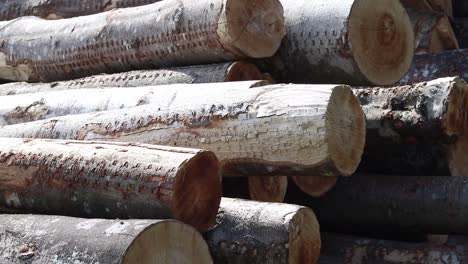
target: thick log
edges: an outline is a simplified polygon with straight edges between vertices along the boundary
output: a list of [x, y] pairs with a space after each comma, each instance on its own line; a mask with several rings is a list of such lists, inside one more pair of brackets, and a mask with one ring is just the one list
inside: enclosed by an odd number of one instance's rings
[[61, 0], [50, 0], [46, 1], [42, 0], [6, 0], [0, 2], [0, 20], [9, 20], [24, 16], [35, 16], [50, 19], [68, 18], [72, 17], [88, 15], [108, 11], [117, 8], [133, 7], [153, 3], [161, 0], [69, 0], [65, 1]]
[[113, 10], [108, 12], [87, 16], [58, 20], [45, 20], [35, 17], [24, 17], [0, 23], [0, 37], [1, 41], [0, 56], [0, 79], [19, 81], [52, 81], [78, 78], [100, 73], [108, 73], [142, 69], [193, 65], [235, 60], [241, 58], [263, 58], [273, 55], [278, 48], [285, 33], [283, 11], [282, 7], [278, 0], [217, 0], [211, 1], [169, 0], [143, 6]]
[[173, 220], [114, 220], [73, 218], [61, 216], [23, 215], [0, 215], [0, 263], [30, 263], [34, 264], [45, 263], [119, 263], [123, 264], [138, 263], [148, 264], [153, 263], [213, 263], [208, 248], [202, 236], [192, 227]]
[[240, 89], [246, 89], [265, 84], [265, 81], [244, 81], [246, 82], [201, 84], [180, 84], [157, 86], [150, 86], [127, 89], [118, 88], [96, 89], [81, 89], [50, 91], [6, 96], [0, 96], [0, 126], [23, 123], [33, 121], [62, 116], [87, 113], [128, 108], [144, 105], [157, 105], [162, 108], [164, 103], [170, 103], [169, 98], [166, 98], [159, 93], [162, 91], [167, 90], [166, 94], [175, 94], [178, 87], [185, 87], [185, 90], [191, 89], [195, 92], [210, 87], [214, 89], [222, 89], [234, 86]]
[[355, 94], [360, 98], [367, 120], [367, 127], [366, 146], [360, 167], [361, 171], [366, 172], [392, 174], [391, 173], [410, 175], [445, 175], [468, 176], [468, 156], [466, 152], [468, 141], [468, 85], [458, 77], [448, 77], [413, 85], [390, 88], [378, 88], [354, 89]]
[[285, 197], [288, 186], [288, 180], [286, 176], [252, 176], [248, 177], [227, 177], [223, 178], [223, 196], [225, 197], [246, 199], [264, 202], [274, 202], [279, 203], [283, 202]]
[[338, 177], [316, 176], [291, 176], [291, 178], [299, 189], [304, 192], [314, 197], [319, 197], [323, 195], [333, 188], [337, 181]]
[[413, 84], [414, 83], [431, 81], [440, 78], [452, 76], [460, 76], [463, 80], [468, 80], [468, 49], [462, 49], [460, 50], [454, 50], [448, 51], [438, 54], [423, 54], [415, 56], [411, 69], [408, 73], [399, 83], [401, 85]]
[[332, 233], [321, 233], [322, 237], [322, 251], [318, 264], [393, 264], [436, 263], [455, 263], [466, 264], [468, 256], [468, 239], [465, 237], [455, 237], [442, 245], [436, 245], [429, 243], [414, 243], [383, 240], [350, 236]]
[[320, 237], [319, 224], [312, 210], [308, 208], [294, 205], [271, 203], [264, 203], [235, 199], [223, 198], [218, 214], [216, 226], [205, 234], [206, 239], [215, 263], [224, 263], [228, 264], [239, 263], [269, 263], [273, 264], [280, 263], [316, 263], [320, 252]]
[[258, 63], [268, 72], [272, 73], [274, 78], [282, 82], [311, 83], [344, 83], [357, 85], [372, 84], [392, 84], [401, 79], [409, 69], [414, 52], [414, 36], [409, 18], [405, 10], [398, 1], [386, 0], [371, 1], [365, 0], [316, 0], [312, 1], [302, 0], [281, 0], [285, 11], [286, 28], [287, 34], [277, 54], [271, 59]]
[[137, 87], [163, 85], [183, 83], [211, 83], [237, 81], [256, 80], [265, 80], [262, 74], [254, 64], [242, 61], [224, 63], [171, 68], [156, 70], [141, 70], [107, 75], [103, 74], [83, 78], [70, 81], [65, 81], [49, 83], [35, 83], [17, 82], [0, 85], [0, 96], [39, 92], [78, 89], [101, 88], [130, 87]]
[[468, 225], [466, 221], [468, 214], [468, 180], [464, 177], [418, 176], [373, 175], [356, 175], [352, 177], [340, 178], [334, 188], [322, 197], [313, 199], [297, 193], [292, 196], [287, 195], [286, 201], [312, 207], [326, 230], [334, 230], [344, 232], [368, 234], [374, 236], [388, 236], [428, 234], [468, 234]]
[[189, 86], [180, 86], [169, 89], [155, 88], [154, 93], [159, 96], [158, 102], [132, 108], [80, 115], [66, 116], [9, 126], [0, 127], [0, 137], [48, 138], [86, 140], [100, 140], [147, 143], [162, 145], [192, 147], [211, 150], [223, 161], [223, 176], [257, 176], [308, 175], [331, 176], [349, 175], [354, 172], [360, 161], [365, 142], [365, 118], [358, 100], [349, 87], [342, 85], [305, 85], [281, 84], [264, 86], [251, 89], [234, 85], [217, 87], [209, 86], [200, 89], [194, 89]]
[[0, 139], [0, 207], [11, 208], [23, 213], [57, 214], [84, 217], [121, 218], [145, 218], [150, 219], [173, 218], [183, 221], [201, 230], [205, 230], [213, 225], [221, 197], [221, 183], [218, 160], [214, 154], [207, 151], [165, 147], [150, 145], [122, 143], [17, 139]]

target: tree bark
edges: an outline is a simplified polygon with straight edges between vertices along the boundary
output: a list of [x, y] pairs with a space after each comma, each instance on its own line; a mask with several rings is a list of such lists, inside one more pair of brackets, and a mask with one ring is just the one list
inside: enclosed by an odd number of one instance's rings
[[0, 96], [39, 92], [78, 89], [101, 88], [132, 87], [152, 86], [185, 83], [211, 83], [237, 81], [256, 80], [265, 80], [262, 74], [254, 64], [242, 61], [206, 65], [202, 65], [172, 68], [156, 70], [143, 70], [121, 73], [105, 75], [97, 75], [74, 80], [49, 83], [35, 83], [17, 82], [0, 85]]
[[340, 263], [347, 264], [391, 264], [436, 263], [461, 263], [466, 264], [468, 256], [467, 239], [462, 237], [456, 237], [443, 245], [436, 245], [429, 243], [412, 243], [373, 239], [329, 233], [322, 233], [322, 251], [318, 264], [327, 264], [325, 263], [336, 264]]
[[137, 87], [125, 89], [119, 88], [95, 89], [80, 89], [64, 90], [40, 92], [6, 96], [0, 96], [0, 126], [23, 123], [33, 121], [62, 116], [129, 108], [144, 105], [156, 105], [163, 107], [162, 103], [170, 104], [169, 97], [164, 97], [161, 92], [167, 95], [173, 95], [177, 94], [176, 89], [179, 87], [196, 91], [210, 87], [214, 89], [224, 89], [221, 87], [230, 87], [234, 86], [240, 89], [246, 89], [265, 84], [261, 81], [244, 81], [246, 82], [226, 83], [200, 84], [176, 84], [157, 87], [158, 86]]
[[464, 49], [460, 50], [454, 50], [448, 51], [438, 54], [423, 54], [415, 56], [412, 67], [405, 77], [398, 83], [401, 85], [407, 85], [420, 82], [425, 82], [434, 80], [440, 78], [452, 76], [459, 76], [461, 79], [468, 80], [468, 49]]
[[323, 195], [333, 188], [337, 181], [338, 177], [314, 176], [291, 176], [291, 178], [299, 189], [309, 195], [315, 197], [319, 197]]
[[162, 145], [191, 147], [212, 150], [223, 162], [223, 176], [253, 176], [311, 175], [328, 176], [351, 175], [356, 169], [360, 161], [365, 142], [365, 117], [357, 98], [348, 86], [340, 85], [297, 85], [277, 84], [250, 89], [234, 85], [224, 88], [209, 86], [198, 89], [188, 86], [173, 87], [169, 89], [155, 87], [154, 93], [160, 97], [156, 103], [132, 108], [80, 115], [66, 116], [9, 126], [0, 128], [0, 137], [44, 138], [138, 142]]
[[316, 263], [320, 253], [320, 241], [319, 224], [313, 212], [308, 208], [294, 205], [270, 203], [264, 203], [235, 199], [223, 198], [221, 204], [217, 219], [217, 225], [205, 234], [214, 262], [230, 264], [237, 263], [272, 263]]
[[280, 203], [284, 201], [288, 185], [288, 180], [286, 176], [252, 176], [248, 177], [227, 177], [223, 178], [223, 197], [239, 198], [265, 202], [273, 202]]
[[9, 20], [24, 16], [35, 16], [48, 19], [68, 18], [72, 17], [83, 16], [108, 11], [117, 8], [131, 7], [149, 4], [160, 1], [161, 0], [69, 0], [65, 1], [61, 0], [9, 0], [0, 2], [0, 20]]
[[389, 88], [377, 88], [355, 89], [355, 94], [360, 98], [367, 120], [367, 129], [366, 146], [359, 171], [377, 173], [415, 175], [443, 175], [468, 176], [468, 156], [466, 152], [468, 141], [468, 88], [465, 82], [459, 78], [450, 77], [408, 86]]
[[272, 73], [274, 78], [282, 82], [311, 83], [343, 83], [357, 85], [378, 84], [382, 85], [395, 83], [402, 78], [409, 68], [414, 52], [414, 37], [409, 17], [399, 2], [383, 0], [369, 2], [364, 0], [316, 0], [312, 1], [280, 0], [284, 7], [287, 33], [278, 52], [272, 59], [262, 60], [259, 64], [268, 72]]
[[200, 230], [205, 230], [212, 226], [221, 196], [221, 183], [218, 160], [213, 152], [139, 144], [69, 141], [34, 140], [28, 139], [0, 139], [0, 206], [15, 209], [23, 213], [53, 214], [86, 217], [119, 218], [146, 218], [151, 219], [174, 218], [190, 224]]
[[60, 216], [26, 215], [0, 215], [0, 263], [32, 263], [119, 263], [123, 264], [138, 263], [146, 264], [153, 263], [168, 263], [162, 260], [174, 263], [212, 263], [208, 247], [202, 236], [196, 230], [189, 226], [173, 220], [113, 220], [72, 218]]
[[144, 6], [120, 9], [93, 15], [53, 21], [32, 17], [23, 17], [10, 21], [0, 22], [0, 79], [35, 82], [40, 81], [53, 81], [77, 78], [100, 73], [122, 72], [132, 70], [202, 64], [234, 60], [241, 58], [262, 58], [270, 56], [277, 50], [284, 35], [284, 23], [283, 10], [278, 0], [216, 0], [212, 1], [168, 0]]

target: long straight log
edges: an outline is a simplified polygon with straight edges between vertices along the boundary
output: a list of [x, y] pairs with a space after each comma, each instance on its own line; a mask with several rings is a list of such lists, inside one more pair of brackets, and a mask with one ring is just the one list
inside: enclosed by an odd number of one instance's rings
[[115, 8], [133, 7], [153, 3], [161, 0], [65, 0], [67, 1], [59, 0], [5, 0], [0, 2], [0, 20], [9, 20], [24, 16], [35, 16], [50, 19], [66, 18], [93, 14], [108, 11]]
[[23, 213], [34, 213], [55, 214], [84, 217], [121, 218], [145, 218], [149, 219], [174, 218], [190, 224], [200, 230], [205, 230], [213, 225], [221, 197], [221, 183], [218, 160], [212, 152], [206, 151], [138, 144], [73, 141], [62, 141], [19, 139], [0, 139], [0, 207], [11, 208]]
[[285, 82], [308, 83], [344, 83], [357, 85], [372, 84], [392, 84], [401, 79], [409, 69], [414, 52], [414, 37], [409, 17], [399, 1], [387, 0], [370, 1], [366, 0], [280, 0], [284, 8], [287, 34], [278, 52], [275, 57], [259, 63], [279, 81]]
[[208, 248], [202, 236], [192, 227], [173, 220], [114, 220], [73, 218], [61, 216], [23, 215], [0, 215], [0, 263], [114, 263], [127, 264], [139, 263], [143, 264], [158, 263], [213, 263]]
[[223, 163], [223, 176], [257, 176], [308, 175], [331, 176], [350, 175], [355, 171], [360, 161], [365, 142], [365, 118], [358, 100], [349, 87], [342, 85], [270, 85], [250, 89], [234, 85], [223, 89], [213, 86], [195, 89], [189, 86], [182, 86], [166, 89], [155, 87], [154, 93], [159, 96], [158, 103], [126, 109], [87, 114], [60, 117], [15, 125], [0, 127], [0, 137], [45, 138], [137, 142], [173, 146], [195, 147], [214, 151]]
[[319, 224], [312, 210], [306, 207], [284, 204], [255, 202], [238, 199], [222, 198], [216, 226], [205, 234], [206, 239], [215, 263], [231, 264], [236, 263], [269, 263], [273, 264], [280, 263], [316, 263], [320, 252], [320, 237]]
[[223, 178], [223, 197], [248, 199], [263, 202], [274, 202], [279, 203], [283, 202], [285, 197], [288, 186], [288, 180], [286, 176], [252, 176], [248, 177], [227, 177]]
[[445, 175], [468, 176], [468, 156], [466, 152], [468, 145], [468, 85], [459, 78], [449, 77], [413, 85], [390, 88], [378, 88], [354, 89], [355, 94], [360, 98], [367, 120], [367, 127], [366, 146], [360, 168], [362, 172], [383, 173], [387, 174], [434, 175]]
[[171, 68], [155, 70], [145, 70], [133, 71], [108, 75], [102, 74], [69, 81], [65, 81], [49, 83], [35, 83], [17, 82], [0, 85], [0, 96], [39, 92], [77, 89], [100, 88], [133, 87], [151, 86], [184, 83], [211, 83], [237, 81], [256, 80], [260, 80], [264, 79], [263, 75], [254, 64], [242, 61], [204, 65]]
[[183, 0], [167, 0], [144, 6], [120, 9], [93, 15], [60, 20], [45, 20], [34, 17], [24, 17], [0, 23], [0, 37], [1, 41], [0, 56], [0, 79], [19, 81], [52, 81], [77, 78], [100, 73], [122, 72], [131, 70], [192, 65], [235, 60], [241, 58], [263, 58], [273, 55], [278, 48], [285, 33], [283, 11], [282, 7], [278, 0], [203, 0], [199, 1]]
[[181, 87], [185, 90], [191, 89], [194, 92], [211, 87], [213, 89], [223, 89], [234, 86], [240, 89], [246, 89], [265, 84], [265, 81], [244, 81], [246, 82], [199, 84], [178, 84], [158, 86], [150, 86], [124, 89], [120, 88], [94, 89], [78, 89], [51, 91], [5, 96], [0, 96], [0, 126], [16, 124], [68, 115], [98, 112], [101, 111], [121, 109], [145, 105], [158, 105], [158, 107], [162, 107], [166, 104], [170, 103], [169, 97], [165, 97], [161, 93], [163, 90], [165, 95], [174, 96], [177, 94], [177, 89]]

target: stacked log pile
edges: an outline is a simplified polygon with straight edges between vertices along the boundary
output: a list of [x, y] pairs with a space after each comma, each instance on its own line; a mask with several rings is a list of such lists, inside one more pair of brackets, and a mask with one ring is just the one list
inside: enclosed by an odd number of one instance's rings
[[0, 263], [328, 263], [464, 263], [466, 258], [468, 191], [468, 52], [465, 24], [468, 14], [464, 0], [199, 0], [84, 0], [10, 0], [0, 3], [0, 81], [6, 82], [0, 86]]

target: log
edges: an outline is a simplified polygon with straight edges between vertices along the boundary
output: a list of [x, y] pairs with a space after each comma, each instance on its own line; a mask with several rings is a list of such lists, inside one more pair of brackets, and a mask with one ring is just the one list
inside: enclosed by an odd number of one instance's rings
[[436, 79], [451, 76], [460, 76], [461, 79], [468, 80], [468, 49], [462, 49], [460, 50], [452, 50], [437, 54], [423, 54], [415, 56], [413, 63], [410, 70], [404, 78], [398, 83], [401, 85], [407, 85], [415, 83], [431, 81]]
[[348, 264], [388, 264], [397, 263], [402, 264], [425, 263], [466, 263], [468, 248], [467, 237], [455, 237], [445, 245], [436, 245], [428, 243], [414, 243], [383, 240], [344, 235], [332, 233], [322, 233], [322, 252], [318, 264], [335, 264], [339, 263]]
[[[291, 178], [299, 189], [303, 192], [311, 196], [315, 197], [319, 197], [323, 195], [332, 189], [335, 185], [337, 181], [338, 177], [316, 176], [291, 176]], [[298, 190], [293, 190], [296, 191]]]
[[273, 264], [280, 263], [316, 263], [320, 252], [320, 239], [319, 224], [312, 210], [308, 208], [294, 205], [271, 203], [264, 203], [235, 199], [223, 198], [221, 204], [217, 219], [217, 225], [204, 235], [215, 263], [224, 263], [228, 264], [235, 263], [269, 263]]
[[23, 213], [53, 214], [82, 217], [115, 218], [141, 218], [152, 219], [173, 218], [189, 224], [202, 231], [211, 227], [214, 222], [221, 197], [221, 183], [218, 160], [212, 152], [205, 151], [140, 144], [100, 142], [17, 139], [0, 139], [0, 207], [11, 208]]
[[419, 234], [468, 234], [468, 225], [466, 221], [468, 214], [468, 179], [464, 177], [416, 176], [376, 175], [355, 175], [352, 177], [340, 178], [332, 190], [320, 198], [312, 198], [296, 193], [292, 196], [287, 195], [286, 201], [290, 203], [296, 203], [313, 208], [324, 230], [335, 231], [357, 234], [365, 234], [378, 237], [394, 236], [414, 234], [415, 238]]
[[128, 108], [144, 105], [158, 105], [162, 108], [162, 103], [170, 103], [169, 99], [160, 94], [161, 91], [168, 95], [175, 95], [177, 87], [186, 87], [185, 90], [190, 89], [196, 91], [210, 87], [214, 89], [221, 89], [233, 86], [240, 88], [246, 89], [265, 84], [265, 81], [244, 81], [246, 82], [226, 83], [198, 84], [179, 84], [156, 86], [137, 87], [124, 89], [120, 88], [92, 89], [80, 89], [64, 90], [40, 92], [6, 96], [0, 96], [0, 126], [16, 124], [62, 116]]
[[57, 216], [31, 215], [0, 215], [0, 263], [119, 263], [123, 264], [138, 263], [212, 263], [208, 247], [202, 236], [192, 227], [173, 220], [120, 220], [86, 219]]
[[445, 175], [468, 176], [468, 156], [466, 152], [468, 141], [468, 85], [458, 77], [449, 77], [407, 86], [388, 88], [377, 88], [355, 89], [355, 94], [359, 97], [367, 119], [367, 128], [366, 145], [359, 171], [374, 173], [416, 175]]
[[0, 137], [45, 138], [134, 142], [173, 146], [189, 147], [212, 150], [223, 163], [223, 176], [257, 176], [308, 175], [331, 176], [351, 175], [356, 169], [360, 161], [365, 142], [365, 117], [358, 100], [347, 85], [303, 85], [283, 84], [263, 86], [251, 89], [234, 85], [215, 87], [211, 86], [195, 89], [189, 86], [179, 86], [169, 89], [155, 88], [154, 93], [159, 96], [158, 103], [131, 108], [95, 113], [60, 117], [8, 126], [0, 127]]
[[223, 197], [248, 199], [251, 200], [265, 202], [274, 202], [279, 203], [283, 202], [285, 197], [288, 186], [288, 180], [286, 176], [252, 176], [248, 177], [227, 177], [223, 178]]
[[414, 52], [414, 37], [409, 17], [399, 1], [385, 0], [374, 1], [360, 0], [280, 0], [285, 10], [286, 30], [287, 34], [277, 54], [272, 59], [262, 60], [259, 64], [266, 71], [272, 73], [275, 79], [282, 82], [311, 83], [343, 83], [357, 85], [378, 84], [382, 85], [395, 83], [401, 79], [409, 69]]
[[65, 80], [89, 76], [94, 74], [120, 72], [133, 70], [212, 63], [247, 58], [261, 58], [273, 55], [278, 48], [285, 33], [283, 10], [278, 0], [205, 0], [200, 1], [182, 0], [167, 0], [148, 5], [122, 9], [86, 16], [59, 20], [46, 20], [35, 17], [23, 17], [10, 21], [0, 22], [0, 79], [32, 82]]
[[432, 11], [445, 14], [447, 16], [451, 19], [453, 18], [453, 13], [452, 0], [400, 0], [404, 7], [418, 10], [423, 11]]
[[65, 81], [49, 83], [35, 83], [17, 82], [0, 85], [0, 96], [39, 92], [77, 89], [100, 88], [133, 87], [151, 86], [184, 83], [211, 83], [237, 81], [256, 80], [265, 80], [262, 74], [255, 65], [244, 61], [233, 62], [214, 64], [171, 68], [156, 70], [143, 70], [112, 74], [104, 74], [87, 77], [70, 81]]
[[8, 0], [0, 2], [0, 20], [9, 20], [24, 16], [35, 16], [48, 19], [71, 18], [69, 17], [83, 16], [108, 11], [117, 8], [133, 7], [153, 3], [161, 0], [69, 0], [65, 1], [61, 0], [50, 0], [46, 1], [42, 0]]

